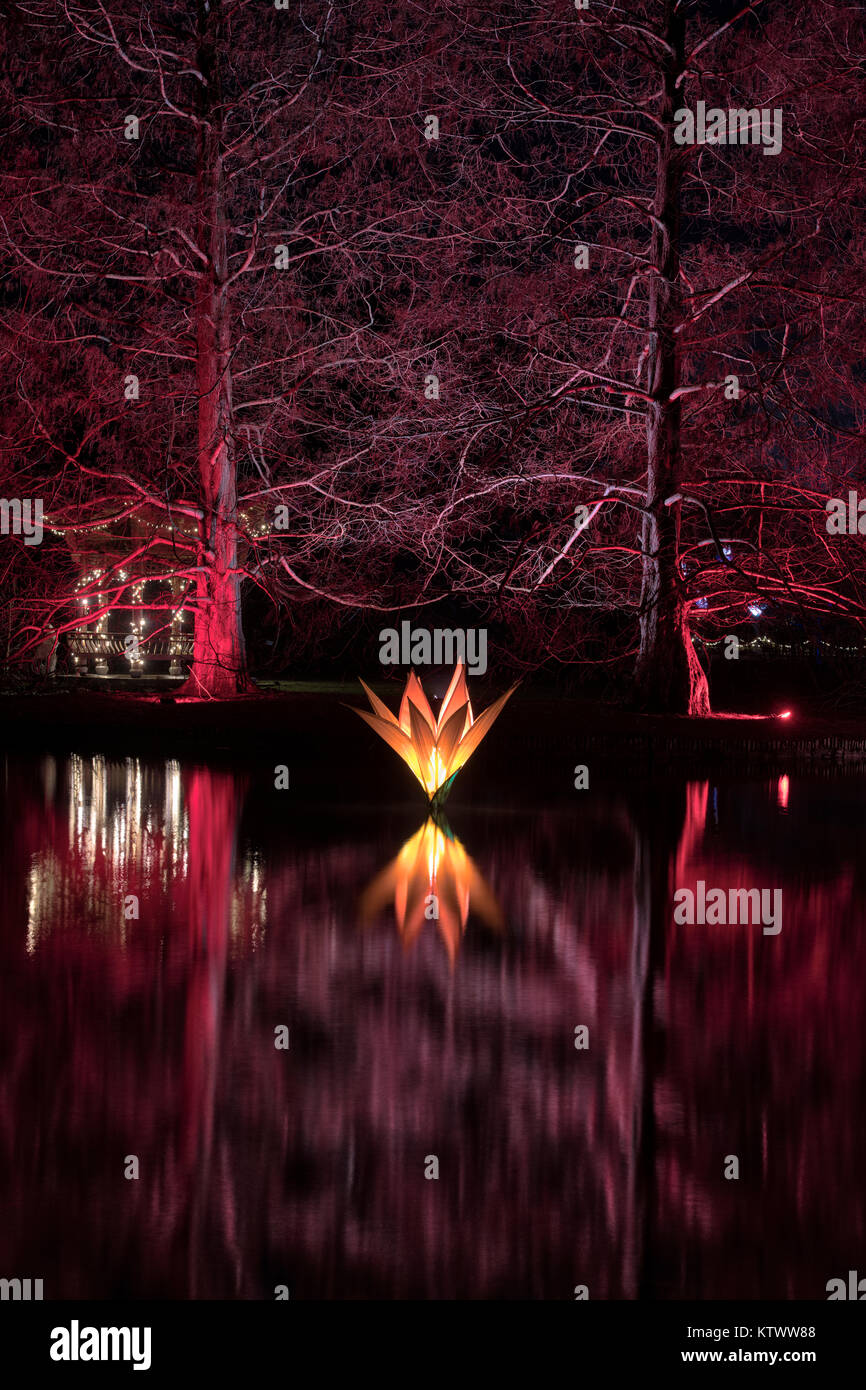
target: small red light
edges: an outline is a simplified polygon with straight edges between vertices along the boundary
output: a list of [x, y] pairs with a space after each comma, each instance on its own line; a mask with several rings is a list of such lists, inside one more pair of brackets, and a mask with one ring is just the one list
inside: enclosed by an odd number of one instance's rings
[[781, 719], [788, 719], [792, 717], [792, 711], [789, 709], [781, 712], [778, 717]]

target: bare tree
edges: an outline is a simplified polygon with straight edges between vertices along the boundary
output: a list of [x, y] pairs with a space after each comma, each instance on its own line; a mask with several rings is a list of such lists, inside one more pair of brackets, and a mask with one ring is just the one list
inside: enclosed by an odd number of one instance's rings
[[[474, 246], [477, 278], [485, 281], [462, 353], [466, 391], [448, 413], [450, 428], [465, 441], [458, 468], [443, 488], [428, 545], [446, 555], [453, 585], [549, 631], [554, 648], [634, 657], [638, 699], [648, 709], [697, 714], [709, 709], [707, 683], [693, 647], [693, 633], [716, 634], [743, 620], [748, 604], [863, 619], [863, 545], [828, 546], [825, 502], [860, 465], [862, 299], [856, 251], [864, 170], [857, 137], [863, 17], [853, 8], [820, 3], [794, 28], [786, 6], [761, 1], [739, 6], [652, 0], [628, 9], [602, 3], [575, 12], [506, 3], [471, 10], [462, 70], [454, 79], [465, 148], [454, 218]], [[694, 124], [699, 104], [726, 120], [723, 139], [710, 142]], [[579, 615], [578, 626], [562, 627], [569, 609]]]
[[[2, 253], [6, 297], [3, 471], [19, 490], [41, 486], [54, 536], [108, 534], [115, 549], [86, 588], [57, 545], [26, 642], [81, 621], [70, 600], [90, 599], [87, 622], [135, 607], [135, 585], [155, 574], [171, 586], [165, 609], [191, 608], [196, 620], [190, 694], [229, 695], [246, 683], [240, 592], [257, 593], [281, 630], [333, 633], [345, 618], [447, 602], [500, 618], [513, 659], [634, 663], [638, 698], [645, 708], [699, 714], [710, 706], [693, 636], [719, 637], [753, 608], [864, 618], [863, 542], [827, 535], [825, 507], [861, 470], [862, 302], [856, 251], [862, 228], [863, 159], [857, 143], [862, 14], [821, 0], [795, 28], [782, 1], [645, 0], [628, 10], [596, 0], [587, 9], [513, 0], [435, 10], [363, 0], [339, 6], [300, 1], [287, 11], [238, 0], [150, 0], [134, 12], [108, 0], [17, 6], [5, 59]], [[695, 123], [698, 106], [736, 118], [731, 139], [708, 141]]]
[[[5, 476], [51, 479], [46, 511], [55, 536], [110, 535], [109, 553], [84, 583], [58, 553], [40, 625], [73, 626], [83, 618], [69, 603], [86, 601], [88, 623], [135, 606], [143, 579], [158, 577], [174, 586], [164, 607], [194, 611], [194, 656], [187, 694], [225, 697], [247, 685], [240, 592], [249, 579], [279, 605], [308, 596], [356, 605], [375, 600], [367, 578], [379, 556], [370, 536], [387, 513], [388, 485], [372, 497], [378, 423], [388, 412], [388, 373], [378, 370], [400, 351], [384, 331], [412, 294], [398, 239], [415, 218], [404, 180], [424, 142], [411, 66], [424, 26], [386, 23], [387, 6], [298, 4], [289, 11], [242, 0], [154, 0], [133, 10], [109, 0], [66, 0], [63, 6], [20, 7], [6, 57], [7, 140], [33, 142], [29, 158], [16, 158], [6, 182], [2, 253], [15, 304], [4, 339], [10, 403]], [[401, 126], [398, 159], [383, 158], [382, 122], [391, 117]], [[400, 93], [385, 109], [380, 83]]]

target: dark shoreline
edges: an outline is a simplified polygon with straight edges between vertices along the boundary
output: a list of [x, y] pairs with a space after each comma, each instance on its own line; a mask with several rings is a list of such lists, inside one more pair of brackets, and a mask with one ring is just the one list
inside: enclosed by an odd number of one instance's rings
[[[345, 800], [415, 787], [409, 772], [353, 714], [347, 705], [364, 708], [363, 693], [348, 686], [344, 694], [304, 692], [259, 695], [226, 702], [179, 702], [156, 695], [80, 691], [0, 695], [1, 742], [7, 753], [68, 752], [187, 758], [258, 765], [284, 763], [301, 773], [308, 793], [334, 795], [334, 768]], [[776, 771], [866, 768], [866, 719], [836, 719], [793, 713], [790, 719], [720, 715], [701, 720], [639, 714], [575, 700], [538, 696], [526, 690], [517, 692], [460, 777], [461, 787], [488, 796], [522, 791], [574, 795], [573, 767], [587, 763], [592, 778], [618, 777], [625, 772], [652, 779], [675, 771], [678, 776], [707, 773], [736, 776], [759, 770]]]

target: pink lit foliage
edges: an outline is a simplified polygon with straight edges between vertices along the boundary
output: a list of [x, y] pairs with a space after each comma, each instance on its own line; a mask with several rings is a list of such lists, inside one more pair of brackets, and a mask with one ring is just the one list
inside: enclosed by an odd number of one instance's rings
[[[43, 496], [50, 530], [42, 549], [5, 548], [8, 654], [30, 655], [46, 635], [81, 626], [80, 595], [89, 596], [87, 625], [136, 613], [135, 584], [147, 576], [163, 584], [148, 642], [164, 641], [180, 608], [192, 615], [190, 696], [229, 696], [248, 684], [241, 595], [279, 654], [331, 649], [345, 621], [448, 601], [502, 624], [509, 661], [526, 669], [545, 659], [633, 669], [644, 708], [706, 714], [710, 700], [694, 640], [719, 639], [759, 604], [770, 617], [862, 623], [866, 610], [863, 537], [827, 535], [825, 503], [856, 488], [863, 471], [862, 265], [864, 158], [858, 127], [864, 15], [816, 0], [795, 26], [784, 0], [742, 6], [722, 20], [714, 3], [559, 6], [538, 0], [418, 7], [301, 4], [283, 12], [255, 0], [146, 1], [34, 0], [7, 25], [0, 235], [5, 300], [0, 478], [6, 496]], [[676, 112], [697, 105], [783, 111], [782, 149], [675, 144]]]

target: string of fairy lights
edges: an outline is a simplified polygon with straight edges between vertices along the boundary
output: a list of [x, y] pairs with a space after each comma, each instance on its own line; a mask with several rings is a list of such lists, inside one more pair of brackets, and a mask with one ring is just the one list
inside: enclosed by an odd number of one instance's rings
[[[73, 630], [71, 648], [76, 639], [81, 643], [88, 635], [97, 642], [97, 651], [88, 653], [96, 656], [97, 663], [105, 664], [108, 655], [122, 655], [127, 662], [131, 674], [142, 674], [148, 662], [141, 652], [140, 642], [145, 641], [149, 623], [145, 611], [131, 612], [127, 636], [135, 638], [134, 642], [124, 643], [123, 653], [112, 650], [112, 637], [117, 635], [109, 632], [109, 617], [114, 604], [107, 596], [108, 589], [93, 588], [110, 574], [113, 588], [116, 580], [125, 585], [129, 580], [128, 570], [109, 567], [105, 569], [97, 567], [82, 575], [75, 586], [76, 595], [86, 588], [89, 592], [78, 599], [85, 613], [93, 607], [99, 609], [108, 604], [108, 611], [101, 613], [95, 622], [83, 623]], [[192, 612], [181, 604], [172, 609], [169, 625], [168, 652], [173, 667], [181, 659], [191, 654], [188, 620]], [[146, 546], [150, 545], [148, 535], [171, 545], [176, 531], [183, 535], [183, 529], [173, 524], [151, 520], [138, 514], [135, 518], [135, 526]], [[68, 538], [115, 534], [119, 517], [91, 524], [65, 527], [48, 526], [52, 535]], [[238, 514], [248, 541], [270, 535], [270, 529], [262, 517], [254, 518], [242, 508]], [[146, 578], [134, 581], [131, 586], [132, 603], [146, 610], [145, 589], [150, 580]], [[71, 649], [71, 663], [77, 669], [88, 667], [88, 654]], [[180, 581], [166, 580], [174, 594], [182, 586]]]
[[[144, 610], [147, 606], [145, 591], [148, 579], [141, 579], [131, 584], [132, 603], [141, 606], [137, 612], [134, 608], [129, 617], [128, 634], [136, 640], [125, 644], [123, 653], [112, 653], [108, 626], [111, 607], [107, 589], [92, 588], [112, 572], [98, 567], [82, 575], [75, 586], [75, 593], [87, 588], [90, 592], [80, 597], [79, 602], [85, 613], [93, 606], [98, 609], [108, 606], [107, 611], [101, 613], [95, 622], [81, 624], [73, 630], [72, 641], [89, 636], [97, 640], [96, 659], [104, 661], [109, 654], [122, 655], [127, 662], [131, 674], [140, 674], [146, 669], [146, 658], [142, 654], [140, 643], [145, 640], [150, 621]], [[171, 611], [168, 654], [173, 662], [190, 653], [184, 629], [190, 611], [181, 605]], [[70, 654], [73, 667], [88, 666], [88, 657], [73, 647]], [[122, 568], [111, 576], [125, 585], [129, 579], [129, 572]], [[174, 591], [174, 581], [167, 581]]]

